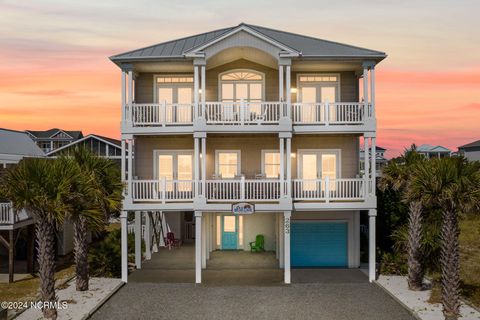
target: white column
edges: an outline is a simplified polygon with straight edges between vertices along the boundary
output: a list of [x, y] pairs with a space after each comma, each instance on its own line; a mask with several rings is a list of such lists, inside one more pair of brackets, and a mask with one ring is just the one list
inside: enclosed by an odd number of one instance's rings
[[286, 67], [286, 92], [287, 112], [286, 116], [289, 118], [291, 118], [291, 67], [292, 66], [288, 65]]
[[291, 279], [290, 252], [290, 229], [291, 211], [285, 211], [284, 214], [284, 280], [285, 284], [289, 284], [291, 283]]
[[374, 66], [371, 66], [370, 69], [370, 101], [372, 108], [372, 118], [375, 118], [375, 70]]
[[127, 211], [122, 211], [120, 219], [121, 221], [121, 265], [122, 281], [126, 283], [128, 280], [128, 241], [127, 220]]
[[282, 197], [285, 193], [284, 190], [284, 186], [285, 168], [285, 156], [284, 147], [285, 143], [284, 142], [284, 138], [280, 138], [280, 178], [280, 193]]
[[129, 140], [128, 145], [128, 193], [127, 193], [130, 198], [134, 197], [133, 196], [132, 183], [133, 185], [133, 138]]
[[279, 101], [284, 101], [284, 87], [283, 83], [284, 73], [283, 65], [279, 65]]
[[206, 138], [200, 138], [202, 139], [201, 143], [202, 147], [202, 173], [201, 171], [202, 179], [202, 194], [205, 198], [206, 196]]
[[275, 247], [276, 259], [279, 259], [280, 244], [278, 243], [280, 242], [279, 237], [280, 232], [279, 231], [279, 215], [277, 214], [275, 214]]
[[199, 115], [199, 72], [198, 68], [200, 68], [196, 65], [194, 65], [194, 114], [194, 119], [196, 119]]
[[201, 108], [200, 113], [201, 117], [204, 117], [205, 110], [206, 96], [206, 69], [205, 65], [202, 65], [201, 68], [201, 93], [202, 91], [201, 98]]
[[287, 196], [290, 197], [292, 196], [291, 191], [292, 185], [291, 176], [292, 172], [291, 159], [291, 138], [286, 138], [286, 171], [287, 191]]
[[140, 211], [136, 211], [135, 214], [135, 229], [134, 227], [135, 235], [135, 264], [137, 269], [141, 269], [141, 259], [142, 253], [141, 249], [142, 231], [141, 233], [142, 228], [141, 213]]
[[284, 219], [281, 215], [281, 212], [279, 215], [279, 262], [280, 268], [284, 268], [284, 239], [285, 241], [284, 232]]
[[370, 209], [369, 212], [369, 281], [371, 282], [375, 280], [376, 278], [376, 241], [375, 237], [376, 233], [376, 209]]
[[200, 152], [199, 147], [199, 138], [194, 138], [194, 177], [195, 183], [194, 181], [195, 188], [194, 186], [195, 192], [195, 197], [198, 197], [199, 193], [198, 191], [199, 187], [199, 156]]
[[371, 166], [370, 164], [371, 171], [372, 191], [372, 195], [375, 194], [376, 178], [376, 139], [377, 138], [373, 137], [371, 139]]
[[145, 225], [145, 232], [144, 236], [145, 246], [145, 256], [146, 260], [150, 260], [151, 258], [151, 226], [149, 217], [148, 212], [145, 211], [144, 213]]
[[[125, 182], [126, 172], [126, 144], [124, 139], [122, 137], [121, 144], [121, 180], [123, 184]], [[124, 194], [124, 191], [123, 192]]]
[[369, 101], [368, 96], [368, 68], [364, 63], [363, 72], [363, 97], [366, 109]]
[[367, 181], [369, 180], [370, 168], [370, 161], [369, 142], [369, 138], [368, 138], [364, 136], [364, 177]]
[[203, 214], [201, 220], [202, 218], [202, 235], [201, 239], [202, 249], [202, 257], [201, 261], [202, 265], [202, 269], [206, 269], [206, 258], [207, 254], [206, 245], [206, 241], [208, 236], [207, 227], [206, 229], [207, 221], [207, 214]]
[[121, 116], [122, 122], [126, 121], [126, 77], [127, 75], [125, 71], [123, 70], [122, 69], [121, 82]]
[[202, 252], [202, 212], [200, 211], [195, 211], [195, 282], [197, 283], [201, 283], [202, 263], [202, 256], [201, 258]]
[[129, 114], [127, 116], [127, 120], [128, 118], [130, 122], [131, 121], [133, 120], [132, 117], [133, 111], [132, 113], [133, 105], [134, 92], [133, 83], [133, 71], [131, 70], [129, 71], [128, 72], [128, 95], [127, 99], [128, 109]]

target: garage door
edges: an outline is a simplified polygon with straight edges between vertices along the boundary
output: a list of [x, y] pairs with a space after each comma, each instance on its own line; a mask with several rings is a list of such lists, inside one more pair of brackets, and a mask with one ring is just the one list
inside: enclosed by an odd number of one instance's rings
[[291, 223], [291, 263], [292, 267], [347, 267], [348, 263], [347, 256], [347, 238], [348, 230], [346, 222], [330, 222], [308, 221], [296, 221]]

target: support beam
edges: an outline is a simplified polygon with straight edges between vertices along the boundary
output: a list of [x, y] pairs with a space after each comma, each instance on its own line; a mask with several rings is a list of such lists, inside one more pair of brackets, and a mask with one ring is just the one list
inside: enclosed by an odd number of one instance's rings
[[200, 117], [204, 117], [205, 115], [206, 94], [206, 69], [205, 65], [202, 65], [201, 68], [201, 104]]
[[280, 138], [279, 140], [280, 146], [279, 144], [280, 156], [280, 193], [282, 197], [285, 193], [284, 189], [285, 173], [285, 154], [284, 149], [285, 143], [284, 138]]
[[[123, 184], [125, 182], [126, 170], [126, 143], [124, 139], [122, 139], [121, 142], [121, 180]], [[126, 190], [122, 191], [125, 192], [125, 191]]]
[[135, 214], [135, 264], [137, 269], [141, 269], [141, 261], [142, 253], [141, 249], [142, 235], [142, 216], [140, 211], [136, 211]]
[[278, 228], [279, 232], [279, 264], [280, 268], [284, 268], [284, 239], [285, 241], [284, 232], [284, 219], [281, 215], [281, 213], [279, 213], [279, 220], [278, 218], [279, 224]]
[[8, 246], [9, 252], [9, 283], [13, 283], [14, 281], [15, 258], [15, 239], [14, 235], [15, 231], [13, 230], [9, 230], [9, 248]]
[[202, 183], [202, 193], [201, 193], [205, 198], [206, 196], [206, 138], [200, 138], [202, 139], [201, 143], [202, 149], [202, 160], [201, 165], [202, 165], [201, 169]]
[[375, 118], [375, 68], [376, 67], [372, 66], [370, 68], [370, 100], [372, 112], [372, 118]]
[[201, 262], [202, 256], [201, 258], [202, 250], [202, 212], [200, 211], [195, 211], [195, 282], [198, 284], [202, 283], [201, 282], [202, 268]]
[[145, 256], [146, 260], [150, 260], [151, 258], [151, 222], [149, 217], [148, 212], [144, 212], [145, 226], [144, 240], [145, 242]]
[[121, 222], [121, 265], [122, 281], [126, 283], [128, 282], [128, 243], [127, 216], [127, 212], [123, 210], [120, 218]]
[[365, 105], [366, 109], [369, 109], [367, 108], [369, 101], [368, 96], [369, 98], [368, 91], [368, 67], [365, 65], [364, 64], [363, 71], [363, 98]]
[[31, 274], [35, 273], [34, 266], [35, 256], [34, 258], [35, 250], [34, 251], [35, 243], [35, 228], [33, 224], [32, 224], [27, 227], [27, 272]]
[[377, 209], [370, 209], [368, 215], [369, 213], [369, 281], [371, 282], [375, 280], [376, 280], [376, 213]]
[[206, 227], [207, 214], [203, 214], [201, 219], [202, 221], [202, 235], [201, 239], [202, 249], [202, 257], [201, 261], [202, 265], [202, 269], [206, 269], [206, 258], [207, 254], [206, 245], [206, 240], [208, 236], [207, 230]]
[[286, 108], [287, 113], [286, 115], [290, 120], [291, 116], [291, 67], [292, 66], [288, 65], [286, 67], [286, 94], [287, 110]]
[[123, 70], [122, 69], [121, 82], [121, 115], [122, 123], [124, 120], [125, 122], [127, 118], [126, 109], [126, 93], [127, 89], [126, 87], [127, 77], [127, 73]]
[[199, 156], [200, 152], [199, 147], [199, 139], [201, 138], [194, 138], [194, 176], [195, 186], [194, 191], [195, 197], [198, 197], [199, 193]]
[[292, 174], [291, 155], [291, 138], [286, 138], [286, 171], [287, 191], [287, 197], [291, 197], [292, 196], [291, 191], [291, 180]]
[[128, 191], [127, 193], [128, 197], [132, 198], [133, 196], [133, 192], [132, 188], [133, 182], [133, 138], [129, 140], [128, 145]]
[[367, 184], [370, 176], [370, 161], [369, 138], [368, 138], [364, 136], [364, 177], [366, 181]]
[[279, 101], [283, 102], [284, 100], [284, 86], [283, 82], [284, 78], [284, 67], [283, 65], [279, 65]]
[[371, 166], [370, 164], [371, 171], [372, 191], [372, 195], [375, 195], [376, 177], [376, 138], [372, 137], [374, 138], [371, 138]]
[[194, 66], [194, 114], [194, 119], [196, 119], [199, 115], [199, 66], [195, 65]]
[[291, 271], [290, 250], [290, 229], [291, 211], [285, 211], [284, 214], [284, 280], [285, 284], [290, 284], [291, 282]]

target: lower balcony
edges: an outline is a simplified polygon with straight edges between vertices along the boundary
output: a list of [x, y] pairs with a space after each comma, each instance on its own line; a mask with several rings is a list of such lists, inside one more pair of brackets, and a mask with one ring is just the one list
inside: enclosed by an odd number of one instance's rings
[[198, 199], [202, 199], [206, 205], [212, 204], [230, 204], [238, 202], [249, 202], [261, 204], [278, 204], [285, 201], [291, 199], [295, 207], [296, 206], [314, 209], [318, 205], [334, 208], [340, 204], [346, 204], [352, 208], [368, 202], [372, 197], [372, 183], [362, 178], [338, 179], [325, 179], [293, 179], [290, 183], [281, 181], [277, 179], [225, 179], [201, 181], [197, 183], [192, 180], [132, 180], [131, 204], [153, 203], [158, 204], [166, 204], [183, 203], [193, 210], [198, 188]]
[[4, 203], [0, 203], [0, 230], [14, 229], [21, 226], [33, 223], [33, 221], [28, 213], [24, 210], [17, 212], [14, 210], [11, 203], [6, 202]]

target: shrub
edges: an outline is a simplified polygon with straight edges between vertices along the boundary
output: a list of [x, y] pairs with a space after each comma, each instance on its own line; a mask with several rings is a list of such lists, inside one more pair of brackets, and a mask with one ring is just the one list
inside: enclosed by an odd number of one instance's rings
[[405, 256], [401, 254], [395, 253], [386, 252], [381, 256], [380, 269], [380, 273], [388, 275], [406, 275], [408, 271], [407, 264], [407, 260]]

